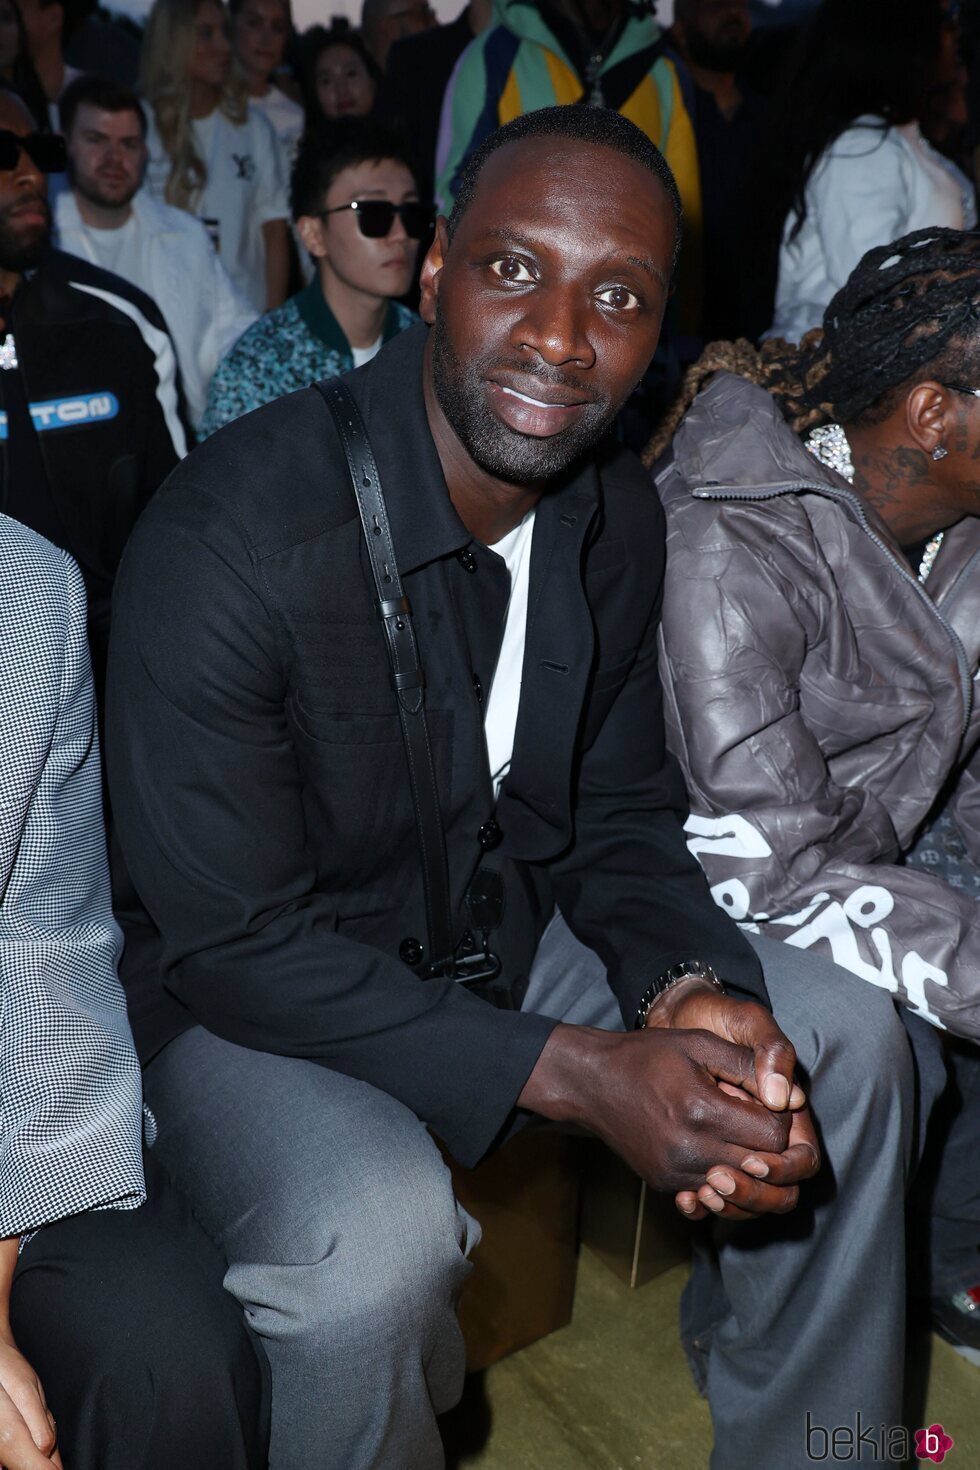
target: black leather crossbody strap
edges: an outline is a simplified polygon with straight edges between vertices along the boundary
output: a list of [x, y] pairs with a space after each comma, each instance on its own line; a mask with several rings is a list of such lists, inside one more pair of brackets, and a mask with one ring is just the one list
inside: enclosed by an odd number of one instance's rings
[[384, 628], [393, 686], [396, 695], [408, 763], [420, 851], [429, 945], [427, 972], [452, 975], [454, 968], [454, 942], [445, 840], [425, 707], [425, 675], [420, 663], [410, 604], [403, 594], [380, 477], [362, 416], [346, 385], [336, 379], [315, 384], [331, 413], [344, 450], [365, 539], [377, 595], [377, 609]]

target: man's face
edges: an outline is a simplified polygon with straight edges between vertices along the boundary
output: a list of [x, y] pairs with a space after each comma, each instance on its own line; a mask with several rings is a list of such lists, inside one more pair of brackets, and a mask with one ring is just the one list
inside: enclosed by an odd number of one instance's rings
[[360, 162], [341, 171], [333, 180], [324, 198], [325, 217], [302, 217], [298, 224], [302, 239], [335, 286], [344, 291], [375, 298], [392, 298], [404, 295], [412, 284], [420, 242], [408, 236], [400, 216], [394, 215], [388, 234], [377, 238], [366, 238], [360, 230], [356, 211], [343, 207], [354, 201], [378, 201], [400, 204], [418, 200], [417, 188], [408, 167], [396, 159]]
[[725, 73], [734, 71], [740, 62], [751, 33], [748, 0], [694, 0], [691, 10], [691, 18], [686, 20], [681, 27], [684, 46], [692, 62], [710, 71]]
[[[46, 178], [37, 168], [25, 151], [21, 150], [16, 165], [10, 170], [0, 170], [0, 269], [19, 272], [37, 265], [50, 238], [51, 215], [47, 200]], [[0, 128], [24, 137], [33, 131], [33, 123], [22, 104], [11, 95], [0, 93]]]
[[120, 207], [129, 203], [141, 185], [147, 154], [139, 119], [133, 111], [109, 112], [83, 102], [77, 110], [67, 142], [69, 179], [74, 189], [93, 204], [108, 208]]
[[423, 265], [421, 312], [432, 327], [427, 366], [441, 411], [472, 460], [487, 474], [510, 483], [529, 483], [555, 476], [595, 446], [644, 372], [655, 350], [666, 303], [675, 239], [675, 211], [661, 182], [645, 167], [606, 147], [540, 136], [504, 146], [487, 160], [470, 204], [448, 245], [443, 225]]

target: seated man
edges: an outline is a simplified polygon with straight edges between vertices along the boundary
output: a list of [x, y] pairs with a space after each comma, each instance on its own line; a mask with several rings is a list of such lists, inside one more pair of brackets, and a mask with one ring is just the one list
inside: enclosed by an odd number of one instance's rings
[[[661, 155], [636, 127], [611, 110], [563, 107], [536, 111], [494, 134], [470, 163], [450, 222], [441, 221], [421, 273], [423, 319], [346, 380], [367, 425], [388, 507], [367, 512], [365, 540], [340, 435], [318, 387], [272, 403], [195, 449], [141, 521], [125, 558], [114, 623], [107, 717], [110, 785], [126, 859], [165, 945], [163, 968], [131, 991], [160, 1154], [231, 1261], [227, 1280], [266, 1345], [273, 1372], [272, 1460], [297, 1470], [432, 1469], [443, 1462], [436, 1419], [460, 1394], [465, 1358], [454, 1308], [479, 1231], [457, 1203], [430, 1129], [468, 1166], [531, 1114], [592, 1129], [688, 1215], [752, 1221], [742, 1239], [729, 1227], [721, 1261], [732, 1309], [718, 1329], [709, 1372], [718, 1470], [806, 1465], [806, 1408], [823, 1423], [899, 1422], [903, 1349], [903, 1196], [913, 1097], [910, 1048], [887, 995], [784, 945], [746, 941], [712, 900], [681, 833], [686, 797], [663, 745], [655, 642], [663, 565], [662, 511], [639, 464], [606, 435], [656, 346], [679, 236], [679, 194]], [[820, 1159], [787, 1034], [797, 1047], [836, 1187], [805, 1188]], [[399, 710], [415, 747], [421, 686], [432, 754], [412, 767], [422, 820], [417, 824]], [[386, 625], [398, 642], [397, 677], [391, 671], [366, 548], [377, 546]], [[412, 671], [394, 568], [401, 569], [426, 681]], [[359, 495], [373, 494], [376, 476], [359, 448], [354, 458]], [[776, 1218], [800, 1204], [799, 1224]]]
[[[827, 957], [924, 1020], [974, 1042], [980, 1039], [980, 814], [980, 713], [974, 695], [980, 648], [975, 560], [980, 549], [976, 464], [980, 449], [980, 243], [975, 235], [931, 228], [868, 252], [826, 311], [823, 336], [802, 352], [774, 343], [760, 357], [745, 344], [706, 355], [689, 388], [710, 378], [692, 404], [656, 477], [669, 525], [661, 658], [669, 743], [680, 761], [692, 800], [687, 832], [719, 904], [751, 931]], [[947, 1047], [957, 1089], [970, 1101], [943, 1142], [931, 1222], [933, 1315], [940, 1332], [980, 1362], [980, 1190], [976, 1171], [980, 1062], [974, 1047]]]
[[0, 84], [0, 460], [4, 512], [70, 553], [82, 571], [88, 593], [90, 642], [98, 693], [102, 688], [114, 576], [125, 539], [146, 502], [188, 447], [173, 345], [155, 305], [143, 293], [85, 261], [50, 248], [51, 218], [46, 181], [64, 163], [61, 139], [36, 132], [24, 103]]
[[429, 211], [420, 201], [414, 174], [396, 136], [363, 118], [338, 122], [327, 130], [306, 135], [290, 175], [291, 212], [299, 237], [317, 266], [313, 281], [285, 304], [258, 319], [220, 366], [213, 381], [200, 437], [275, 398], [369, 361], [386, 341], [417, 319], [395, 299], [408, 291], [415, 276], [419, 240], [429, 225]]
[[146, 120], [135, 92], [103, 77], [88, 75], [73, 80], [60, 101], [61, 128], [67, 144], [69, 189], [59, 192], [53, 206], [59, 247], [127, 280], [156, 302], [174, 342], [191, 424], [198, 427], [206, 403], [209, 383], [220, 358], [256, 319], [256, 312], [235, 287], [221, 263], [201, 220], [158, 199], [141, 187], [146, 167]]
[[102, 822], [101, 784], [82, 580], [69, 557], [9, 518], [0, 515], [0, 991], [0, 1445], [8, 1470], [42, 1470], [65, 1463], [72, 1470], [171, 1470], [175, 1467], [262, 1469], [267, 1441], [261, 1405], [262, 1368], [234, 1304], [222, 1289], [223, 1261], [153, 1165], [142, 1173], [140, 1077], [115, 968], [120, 936], [112, 918]]

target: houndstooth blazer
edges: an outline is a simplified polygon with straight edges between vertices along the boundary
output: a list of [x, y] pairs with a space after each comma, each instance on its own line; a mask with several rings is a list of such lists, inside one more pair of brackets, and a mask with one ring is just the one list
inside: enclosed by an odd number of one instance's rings
[[100, 770], [82, 578], [71, 558], [16, 522], [0, 514], [0, 1035], [0, 1237], [23, 1234], [62, 1217], [92, 1208], [136, 1208], [144, 1198], [140, 1143], [141, 1085], [115, 964], [122, 941], [112, 916], [103, 824]]

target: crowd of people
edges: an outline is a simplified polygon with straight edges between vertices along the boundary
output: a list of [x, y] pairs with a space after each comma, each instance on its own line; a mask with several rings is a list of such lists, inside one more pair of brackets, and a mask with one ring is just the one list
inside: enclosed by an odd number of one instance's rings
[[438, 1470], [441, 1414], [460, 1398], [465, 1356], [455, 1308], [479, 1236], [431, 1135], [468, 1166], [537, 1117], [596, 1133], [698, 1227], [681, 1331], [715, 1426], [714, 1470], [803, 1470], [809, 1422], [901, 1427], [906, 1318], [913, 1309], [980, 1368], [980, 709], [980, 477], [980, 6], [932, 0], [675, 0], [669, 19], [632, 0], [475, 0], [441, 26], [426, 0], [365, 0], [359, 23], [294, 29], [287, 0], [155, 0], [143, 31], [67, 0], [0, 0], [0, 1457], [6, 1469]]

